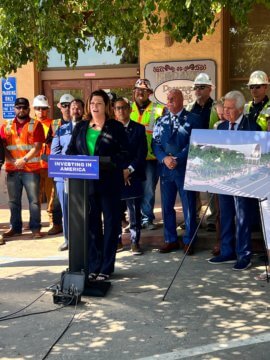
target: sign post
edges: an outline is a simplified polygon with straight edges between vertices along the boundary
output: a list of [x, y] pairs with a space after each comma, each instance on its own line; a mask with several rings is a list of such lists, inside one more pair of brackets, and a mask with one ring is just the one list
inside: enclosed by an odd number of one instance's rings
[[17, 95], [17, 91], [16, 78], [14, 77], [10, 77], [8, 78], [3, 78], [1, 79], [2, 87], [2, 105], [3, 119], [13, 119], [15, 116], [14, 106]]

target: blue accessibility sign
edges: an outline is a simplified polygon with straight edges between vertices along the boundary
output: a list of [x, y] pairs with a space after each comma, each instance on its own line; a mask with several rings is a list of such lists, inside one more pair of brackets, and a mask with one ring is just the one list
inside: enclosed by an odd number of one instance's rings
[[49, 177], [61, 177], [65, 178], [86, 179], [99, 179], [99, 156], [92, 156], [78, 155], [74, 156], [62, 155], [48, 155], [48, 173]]
[[6, 78], [2, 78], [1, 80], [2, 86], [2, 106], [3, 118], [6, 119], [13, 119], [15, 116], [14, 106], [17, 95], [17, 91], [16, 78], [14, 77], [10, 77]]

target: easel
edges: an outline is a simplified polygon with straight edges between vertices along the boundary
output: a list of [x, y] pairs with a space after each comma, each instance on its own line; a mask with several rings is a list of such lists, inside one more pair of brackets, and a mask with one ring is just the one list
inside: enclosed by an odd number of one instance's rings
[[263, 202], [268, 200], [267, 196], [266, 198], [260, 199], [258, 199], [259, 203], [260, 214], [261, 220], [262, 230], [264, 242], [266, 254], [267, 255], [264, 260], [265, 261], [266, 277], [268, 284], [270, 278], [268, 272], [268, 266], [270, 263], [269, 255], [269, 251], [270, 251], [267, 246], [267, 240], [265, 226], [263, 211], [262, 206], [262, 202]]

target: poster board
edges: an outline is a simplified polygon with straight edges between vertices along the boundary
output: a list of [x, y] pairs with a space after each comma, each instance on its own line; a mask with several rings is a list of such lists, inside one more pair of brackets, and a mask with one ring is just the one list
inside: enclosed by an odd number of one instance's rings
[[215, 130], [193, 130], [191, 135], [189, 151], [186, 169], [184, 189], [188, 190], [228, 195], [256, 198], [262, 200], [262, 211], [266, 233], [266, 237], [265, 241], [268, 250], [270, 250], [270, 132]]

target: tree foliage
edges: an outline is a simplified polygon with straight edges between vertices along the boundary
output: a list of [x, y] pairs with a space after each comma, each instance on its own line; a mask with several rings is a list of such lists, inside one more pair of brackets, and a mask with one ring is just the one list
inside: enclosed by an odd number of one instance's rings
[[216, 14], [220, 12], [222, 8], [227, 8], [238, 22], [245, 23], [249, 12], [255, 3], [269, 4], [269, 0], [223, 0], [219, 1], [203, 0], [111, 0], [0, 0], [0, 69], [2, 77], [30, 61], [35, 61], [38, 69], [46, 68], [48, 52], [54, 47], [64, 56], [66, 65], [75, 66], [78, 58], [78, 50], [86, 50], [93, 46], [97, 51], [110, 50], [111, 44], [105, 41], [109, 37], [115, 36], [115, 45], [119, 54], [126, 48], [126, 52], [136, 54], [139, 40], [146, 36], [166, 31], [177, 42], [185, 41], [190, 42], [194, 37], [198, 41], [202, 40], [204, 35], [213, 31], [216, 24]]

